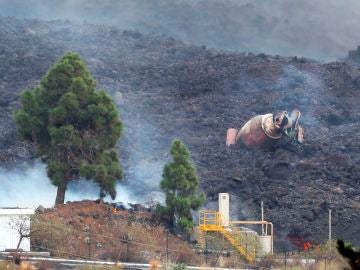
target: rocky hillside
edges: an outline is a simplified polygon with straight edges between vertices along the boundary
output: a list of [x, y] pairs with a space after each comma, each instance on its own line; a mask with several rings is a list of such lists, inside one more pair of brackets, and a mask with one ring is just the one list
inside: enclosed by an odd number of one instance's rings
[[[357, 231], [360, 218], [359, 120], [360, 80], [360, 68], [342, 62], [320, 63], [310, 59], [226, 52], [186, 45], [170, 37], [147, 35], [132, 31], [123, 31], [117, 28], [59, 21], [18, 20], [11, 18], [0, 18], [0, 160], [2, 166], [19, 166], [19, 162], [30, 160], [34, 153], [31, 146], [16, 140], [12, 113], [19, 103], [18, 97], [23, 88], [33, 86], [46, 71], [54, 60], [68, 50], [79, 51], [100, 84], [115, 98], [125, 124], [125, 134], [119, 146], [125, 169], [125, 182], [131, 183], [133, 190], [141, 195], [157, 190], [163, 164], [167, 161], [167, 153], [171, 140], [177, 137], [182, 139], [189, 147], [201, 178], [201, 185], [211, 200], [216, 200], [216, 192], [230, 192], [234, 208], [233, 218], [258, 218], [260, 201], [264, 201], [267, 219], [275, 223], [277, 243], [286, 246], [287, 235], [291, 234], [314, 241], [324, 241], [327, 236], [327, 208], [333, 209], [333, 235], [349, 240], [360, 241]], [[282, 149], [274, 152], [251, 151], [241, 148], [228, 149], [225, 145], [226, 128], [239, 127], [253, 115], [298, 108], [304, 114], [301, 120], [305, 130], [305, 151], [296, 154]], [[144, 191], [144, 182], [148, 188]]]
[[40, 251], [49, 251], [54, 256], [82, 259], [88, 258], [107, 261], [138, 262], [148, 263], [152, 261], [165, 261], [168, 252], [169, 259], [175, 262], [179, 261], [194, 265], [201, 264], [202, 257], [196, 254], [194, 246], [189, 244], [179, 235], [167, 234], [167, 230], [156, 221], [149, 208], [140, 207], [135, 205], [127, 210], [121, 207], [97, 201], [83, 201], [68, 203], [55, 208], [46, 209], [38, 207], [33, 224], [34, 230], [31, 240], [32, 249]]
[[153, 1], [133, 0], [102, 0], [101, 6], [97, 0], [65, 0], [56, 2], [49, 0], [1, 0], [0, 5], [0, 16], [11, 16], [49, 20], [56, 19], [65, 19], [79, 21], [85, 21], [97, 24], [115, 25], [125, 29], [137, 29], [145, 33], [161, 33], [183, 41], [189, 44], [202, 45], [213, 48], [240, 51], [283, 55], [290, 56], [305, 56], [325, 60], [331, 60], [343, 58], [348, 50], [357, 46], [360, 39], [359, 30], [360, 18], [359, 14], [360, 6], [359, 2], [355, 0], [340, 2], [336, 0], [304, 0], [300, 1], [294, 0], [285, 1], [279, 0], [266, 1], [262, 0], [161, 0]]

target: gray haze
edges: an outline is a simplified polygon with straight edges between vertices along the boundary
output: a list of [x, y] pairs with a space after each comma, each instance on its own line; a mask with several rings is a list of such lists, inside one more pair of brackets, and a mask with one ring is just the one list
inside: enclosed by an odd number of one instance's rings
[[[46, 165], [40, 162], [36, 162], [28, 166], [17, 167], [16, 169], [8, 169], [0, 168], [0, 181], [1, 185], [0, 192], [0, 207], [26, 207], [35, 208], [41, 205], [45, 207], [51, 207], [54, 205], [56, 194], [56, 187], [52, 185], [46, 174]], [[86, 199], [94, 200], [99, 198], [99, 187], [91, 181], [80, 180], [71, 182], [66, 193], [65, 201], [74, 201]], [[139, 197], [134, 195], [133, 191], [128, 189], [119, 183], [116, 188], [118, 200], [123, 202], [134, 203], [139, 201], [143, 202]], [[105, 200], [110, 201], [110, 198], [105, 198]]]
[[[163, 167], [168, 159], [167, 154], [169, 145], [159, 142], [162, 141], [169, 141], [164, 138], [156, 140], [157, 134], [156, 128], [148, 122], [140, 118], [135, 120], [130, 117], [131, 109], [122, 113], [122, 119], [126, 125], [125, 128], [123, 138], [120, 139], [122, 147], [120, 147], [121, 151], [126, 151], [124, 145], [127, 144], [128, 148], [127, 159], [121, 161], [125, 165], [124, 176], [124, 181], [117, 184], [117, 200], [128, 202], [135, 202], [144, 203], [155, 200], [160, 201], [164, 201], [164, 195], [159, 189]], [[130, 198], [132, 199], [127, 201], [122, 198], [123, 192], [119, 193], [119, 191], [123, 191], [126, 188], [127, 195], [125, 199]]]
[[290, 56], [294, 55], [308, 57], [323, 60], [331, 60], [343, 58], [349, 50], [360, 44], [360, 1], [356, 0], [339, 1], [335, 0], [270, 0], [171, 0], [156, 0], [152, 1], [138, 0], [65, 0], [61, 1], [53, 0], [0, 0], [0, 15], [50, 20], [55, 19], [65, 19], [115, 25], [124, 29], [137, 29], [142, 32], [152, 32], [168, 35], [188, 43], [222, 49]]

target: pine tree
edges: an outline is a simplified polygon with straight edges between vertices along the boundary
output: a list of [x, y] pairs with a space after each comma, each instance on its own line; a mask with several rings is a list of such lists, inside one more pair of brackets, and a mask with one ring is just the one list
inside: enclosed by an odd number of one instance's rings
[[21, 97], [22, 106], [15, 114], [15, 120], [17, 124], [19, 135], [24, 139], [34, 142], [37, 146], [39, 155], [47, 165], [47, 173], [52, 183], [58, 187], [55, 205], [64, 203], [65, 193], [68, 183], [80, 177], [95, 181], [100, 187], [100, 198], [110, 194], [113, 200], [116, 196], [115, 185], [116, 181], [122, 178], [122, 171], [117, 153], [114, 148], [122, 132], [122, 124], [113, 101], [104, 90], [97, 90], [95, 81], [82, 60], [78, 54], [70, 52], [64, 55], [47, 73], [34, 89], [25, 90]]
[[173, 161], [165, 165], [163, 170], [162, 179], [160, 186], [166, 197], [165, 206], [158, 206], [158, 210], [163, 217], [166, 216], [171, 229], [175, 226], [175, 221], [179, 224], [181, 228], [186, 229], [193, 227], [193, 221], [191, 213], [191, 210], [197, 210], [205, 200], [204, 193], [198, 194], [199, 181], [197, 176], [195, 167], [190, 159], [190, 153], [184, 144], [179, 140], [175, 140], [172, 144], [170, 151]]

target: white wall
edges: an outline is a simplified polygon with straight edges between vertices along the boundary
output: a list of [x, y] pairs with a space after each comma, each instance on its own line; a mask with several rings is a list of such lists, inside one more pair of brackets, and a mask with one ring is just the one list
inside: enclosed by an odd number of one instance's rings
[[[30, 227], [30, 216], [35, 213], [33, 209], [15, 208], [0, 208], [0, 251], [7, 249], [15, 249], [19, 240], [19, 235], [16, 230], [12, 229], [9, 223], [13, 220], [18, 219], [25, 220], [25, 224]], [[20, 247], [22, 249], [25, 251], [30, 251], [30, 238], [24, 238]]]
[[219, 211], [222, 215], [222, 225], [227, 227], [228, 225], [229, 227], [229, 194], [227, 193], [219, 193]]

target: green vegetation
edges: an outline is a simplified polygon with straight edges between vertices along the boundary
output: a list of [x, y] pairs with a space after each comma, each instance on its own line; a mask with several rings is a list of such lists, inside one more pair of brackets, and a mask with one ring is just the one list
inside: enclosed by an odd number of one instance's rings
[[193, 222], [191, 212], [191, 210], [198, 210], [204, 201], [205, 197], [204, 194], [197, 195], [198, 191], [199, 182], [194, 165], [190, 159], [190, 153], [184, 144], [179, 140], [175, 140], [172, 144], [170, 151], [173, 161], [170, 163], [165, 165], [163, 171], [162, 180], [160, 186], [166, 197], [166, 206], [158, 205], [158, 211], [162, 217], [166, 217], [170, 228], [174, 227], [176, 221], [181, 228], [188, 229], [193, 227]]
[[46, 162], [48, 175], [54, 185], [58, 187], [55, 205], [64, 203], [66, 189], [69, 182], [82, 176], [89, 180], [95, 181], [100, 187], [100, 197], [110, 194], [113, 199], [116, 197], [115, 182], [123, 177], [117, 152], [114, 148], [122, 132], [122, 124], [113, 101], [103, 90], [97, 90], [95, 81], [78, 54], [71, 52], [64, 55], [48, 72], [39, 84], [33, 89], [24, 91], [21, 97], [22, 108], [15, 113], [15, 119], [18, 126], [18, 133], [22, 138], [33, 142], [37, 145], [39, 156]]
[[177, 265], [176, 263], [173, 269], [174, 270], [187, 270], [187, 266], [186, 265], [182, 263], [178, 263]]
[[338, 240], [337, 243], [337, 248], [340, 254], [346, 259], [349, 264], [351, 268], [349, 269], [360, 269], [360, 250], [357, 250], [347, 243], [345, 244], [342, 240]]

